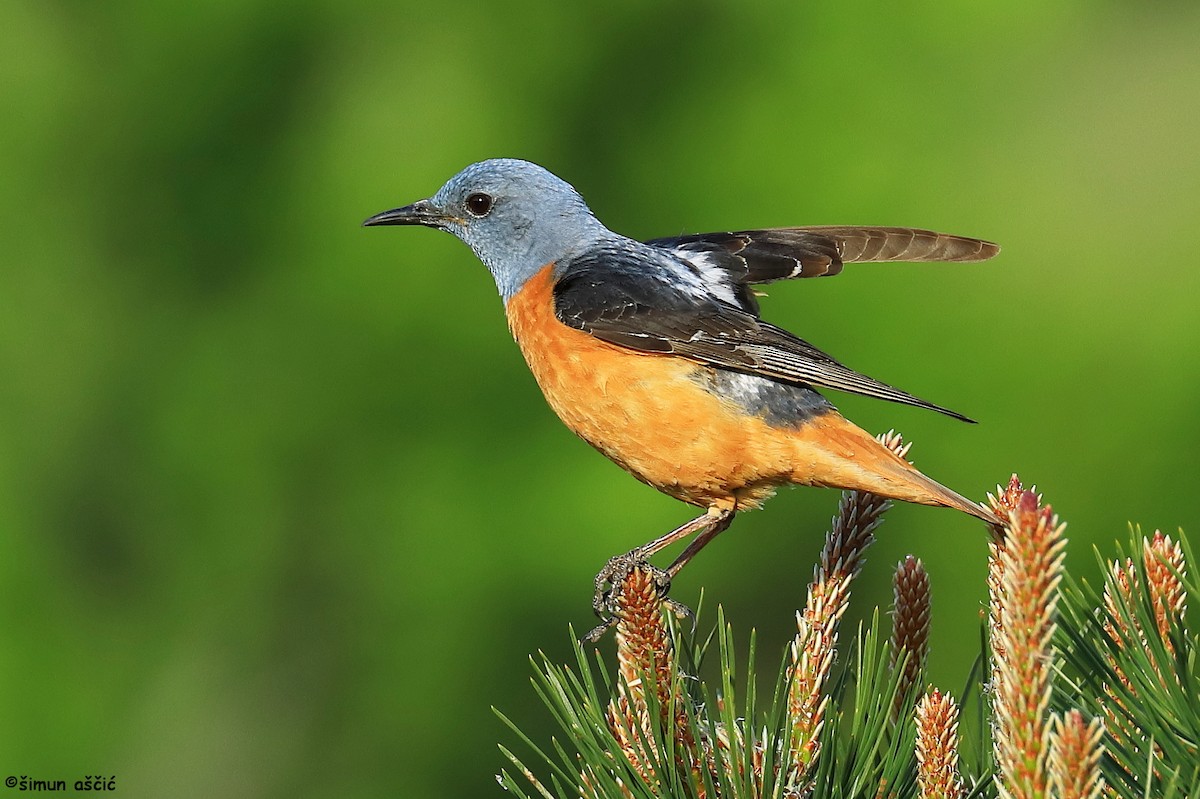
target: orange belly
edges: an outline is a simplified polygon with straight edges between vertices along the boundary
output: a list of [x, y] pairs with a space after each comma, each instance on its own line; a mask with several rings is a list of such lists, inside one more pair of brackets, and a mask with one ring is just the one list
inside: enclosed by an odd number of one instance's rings
[[639, 479], [673, 497], [697, 506], [739, 510], [758, 507], [782, 485], [797, 484], [859, 490], [916, 503], [954, 507], [994, 523], [992, 514], [927, 477], [832, 409], [795, 426], [775, 426], [704, 389], [694, 376], [707, 367], [676, 356], [643, 353], [613, 345], [559, 322], [553, 311], [552, 266], [545, 267], [506, 303], [509, 325], [534, 376], [552, 408], [573, 432]]

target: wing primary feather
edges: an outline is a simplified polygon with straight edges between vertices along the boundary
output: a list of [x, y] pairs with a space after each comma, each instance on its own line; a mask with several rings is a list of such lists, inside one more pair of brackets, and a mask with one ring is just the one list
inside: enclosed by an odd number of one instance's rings
[[808, 226], [694, 234], [648, 241], [649, 245], [670, 250], [686, 259], [691, 254], [706, 253], [715, 257], [737, 282], [745, 284], [767, 283], [785, 279], [830, 276], [840, 273], [844, 263], [926, 262], [969, 263], [987, 260], [999, 252], [999, 246], [989, 241], [916, 228], [873, 226]]
[[806, 228], [810, 232], [826, 235], [836, 240], [841, 259], [844, 263], [899, 262], [940, 262], [971, 263], [989, 259], [999, 252], [1000, 246], [985, 240], [915, 228], [864, 226], [819, 226]]
[[713, 347], [709, 341], [675, 343], [671, 351], [697, 361], [771, 378], [784, 382], [822, 387], [931, 410], [968, 423], [976, 423], [973, 419], [956, 411], [920, 398], [855, 371], [825, 356], [819, 360], [806, 354], [798, 355], [771, 345], [742, 344], [738, 346]]

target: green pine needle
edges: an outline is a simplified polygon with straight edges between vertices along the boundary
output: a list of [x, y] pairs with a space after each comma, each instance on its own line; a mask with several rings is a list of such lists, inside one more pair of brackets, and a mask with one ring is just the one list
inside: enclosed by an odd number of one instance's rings
[[[824, 689], [829, 698], [815, 759], [799, 784], [795, 784], [788, 705], [791, 652], [787, 647], [780, 655], [771, 696], [759, 696], [754, 633], [743, 658], [737, 656], [734, 633], [718, 607], [716, 626], [704, 636], [668, 620], [675, 654], [670, 680], [685, 695], [671, 697], [672, 708], [662, 708], [652, 674], [638, 675], [647, 723], [620, 722], [620, 737], [614, 732], [610, 702], [635, 690], [597, 650], [591, 655], [577, 644], [572, 666], [557, 665], [541, 654], [534, 658], [533, 688], [559, 725], [560, 733], [546, 748], [530, 740], [507, 716], [495, 711], [529, 754], [524, 761], [504, 746], [500, 749], [509, 765], [497, 777], [503, 786], [521, 799], [652, 799], [656, 798], [755, 799], [814, 796], [836, 799], [919, 798], [914, 748], [916, 691], [894, 708], [904, 661], [891, 666], [887, 632], [878, 609], [854, 637], [843, 636], [843, 654]], [[1180, 618], [1165, 639], [1159, 635], [1140, 531], [1133, 531], [1117, 562], [1132, 561], [1129, 596], [1118, 590], [1103, 558], [1097, 556], [1105, 579], [1097, 586], [1066, 576], [1060, 589], [1052, 711], [1061, 714], [1073, 709], [1106, 722], [1101, 773], [1114, 797], [1169, 799], [1200, 796], [1200, 636]], [[985, 650], [972, 666], [960, 697], [960, 767], [966, 799], [998, 796], [991, 744], [991, 696]], [[1198, 564], [1181, 533], [1179, 538], [1187, 568], [1175, 573], [1189, 608], [1200, 603]], [[717, 658], [717, 676], [710, 684], [695, 677], [708, 657]], [[1106, 629], [1105, 585], [1116, 615], [1108, 627], [1122, 631], [1115, 639]], [[645, 758], [640, 768], [626, 756], [621, 738]]]

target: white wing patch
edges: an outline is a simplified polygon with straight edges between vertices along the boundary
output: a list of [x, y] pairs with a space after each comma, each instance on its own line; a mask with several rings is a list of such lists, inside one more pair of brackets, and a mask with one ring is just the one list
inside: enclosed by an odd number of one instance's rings
[[683, 247], [672, 248], [673, 254], [693, 267], [695, 277], [701, 289], [725, 302], [737, 307], [741, 305], [737, 297], [730, 272], [718, 264], [709, 253]]

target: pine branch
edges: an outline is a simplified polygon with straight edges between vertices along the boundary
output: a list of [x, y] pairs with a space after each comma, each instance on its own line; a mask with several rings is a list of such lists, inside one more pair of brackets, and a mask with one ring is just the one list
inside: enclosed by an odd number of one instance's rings
[[1099, 718], [1087, 722], [1079, 710], [1070, 710], [1064, 716], [1052, 715], [1049, 737], [1049, 766], [1052, 795], [1057, 799], [1099, 799], [1106, 785], [1100, 774], [1099, 763], [1104, 751], [1102, 741], [1104, 730]]
[[917, 732], [915, 753], [918, 765], [918, 782], [921, 799], [959, 799], [962, 795], [962, 783], [958, 771], [958, 707], [951, 696], [932, 689], [923, 696], [917, 706], [916, 713]]
[[928, 653], [928, 640], [931, 619], [930, 612], [931, 603], [929, 578], [921, 561], [910, 555], [896, 567], [893, 578], [893, 606], [890, 668], [897, 670], [903, 662], [901, 683], [893, 709], [897, 715], [907, 700], [911, 699], [921, 680]]
[[1008, 532], [990, 563], [994, 673], [995, 756], [1000, 770], [999, 794], [1006, 799], [1043, 799], [1047, 796], [1046, 745], [1047, 710], [1050, 698], [1053, 657], [1051, 642], [1055, 629], [1058, 591], [1065, 549], [1064, 528], [1048, 507], [1040, 507], [1037, 495], [1025, 491], [1009, 516]]

